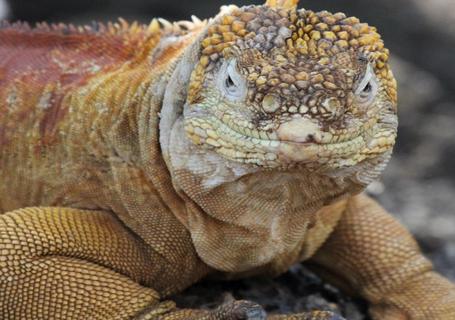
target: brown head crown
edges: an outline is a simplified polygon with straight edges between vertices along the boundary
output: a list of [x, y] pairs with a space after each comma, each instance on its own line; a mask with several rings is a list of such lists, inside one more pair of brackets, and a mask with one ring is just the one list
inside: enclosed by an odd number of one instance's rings
[[[340, 79], [336, 81], [337, 75], [328, 70], [333, 65], [342, 67], [346, 70], [354, 68], [367, 68], [362, 60], [372, 63], [376, 73], [385, 79], [392, 81], [386, 66], [389, 54], [375, 28], [363, 23], [354, 17], [347, 17], [343, 13], [315, 12], [303, 9], [297, 10], [297, 0], [268, 0], [264, 6], [250, 6], [239, 8], [232, 6], [226, 8], [210, 26], [206, 37], [202, 42], [202, 57], [193, 75], [189, 92], [189, 101], [196, 101], [206, 74], [221, 56], [235, 55], [235, 51], [241, 51], [239, 55], [239, 67], [252, 66], [243, 71], [248, 78], [250, 86], [262, 87], [267, 86], [290, 87], [299, 90], [308, 90], [310, 85], [336, 90], [341, 89], [340, 84], [348, 80], [354, 83], [356, 79]], [[390, 83], [388, 90], [391, 98], [396, 99], [394, 83]], [[258, 74], [253, 66], [262, 70]], [[308, 73], [313, 70], [313, 75]]]

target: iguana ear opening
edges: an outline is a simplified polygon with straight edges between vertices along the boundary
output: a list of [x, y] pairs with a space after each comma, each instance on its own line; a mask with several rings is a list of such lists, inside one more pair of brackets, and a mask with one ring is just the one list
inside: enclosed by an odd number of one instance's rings
[[267, 0], [265, 4], [265, 5], [270, 7], [273, 8], [279, 8], [293, 10], [291, 9], [296, 9], [298, 4], [299, 0]]

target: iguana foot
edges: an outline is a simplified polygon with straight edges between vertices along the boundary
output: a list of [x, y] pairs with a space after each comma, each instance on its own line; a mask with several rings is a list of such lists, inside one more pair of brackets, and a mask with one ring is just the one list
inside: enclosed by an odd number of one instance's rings
[[296, 314], [284, 315], [272, 315], [266, 318], [269, 320], [346, 320], [343, 317], [336, 314], [332, 312], [326, 311], [311, 311], [313, 312], [308, 312]]
[[140, 315], [136, 316], [133, 320], [267, 320], [267, 315], [263, 308], [259, 305], [253, 302], [242, 300], [233, 300], [223, 304], [214, 310], [192, 309], [175, 309], [175, 304], [171, 301], [162, 302], [157, 305], [152, 305], [148, 308], [143, 310]]
[[263, 308], [259, 305], [249, 301], [242, 300], [238, 301], [233, 301], [223, 305], [214, 311], [216, 317], [213, 319], [232, 320], [303, 320], [344, 320], [344, 318], [331, 312], [325, 311], [316, 311], [285, 315], [267, 315]]
[[142, 314], [134, 318], [136, 320], [345, 320], [344, 318], [331, 312], [325, 311], [315, 311], [296, 314], [282, 315], [268, 315], [261, 306], [253, 302], [244, 300], [228, 301], [214, 310], [190, 309], [180, 309], [175, 310], [175, 304], [169, 300], [150, 307], [149, 310], [143, 310]]
[[231, 301], [222, 305], [213, 311], [214, 320], [266, 320], [267, 318], [266, 313], [263, 308], [259, 305], [253, 302], [244, 300], [239, 300], [235, 301]]

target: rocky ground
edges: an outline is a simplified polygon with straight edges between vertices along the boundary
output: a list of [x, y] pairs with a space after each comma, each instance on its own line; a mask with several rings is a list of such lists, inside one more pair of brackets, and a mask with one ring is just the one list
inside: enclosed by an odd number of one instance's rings
[[[395, 55], [393, 59], [394, 70], [399, 83], [399, 106], [400, 120], [399, 137], [394, 156], [381, 181], [375, 183], [368, 189], [387, 209], [395, 214], [416, 236], [425, 253], [434, 263], [437, 270], [455, 281], [455, 63], [455, 3], [451, 0], [389, 0], [373, 1], [351, 0], [304, 0], [300, 6], [316, 10], [345, 11], [377, 26], [383, 35], [387, 45]], [[199, 284], [175, 297], [180, 306], [195, 306], [214, 307], [228, 297], [253, 300], [264, 305], [267, 310], [286, 313], [315, 309], [333, 310], [352, 320], [369, 319], [366, 313], [366, 304], [362, 301], [352, 300], [321, 280], [302, 266], [297, 264], [287, 273], [276, 279], [251, 279], [227, 283], [210, 281]], [[145, 21], [154, 16], [161, 16], [171, 19], [183, 19], [194, 13], [203, 17], [212, 16], [221, 4], [227, 4], [225, 0], [214, 0], [209, 2], [202, 0], [185, 1], [167, 0], [131, 0], [127, 2], [110, 0], [82, 0], [75, 2], [22, 0], [10, 2], [10, 18], [31, 21], [43, 20], [52, 21], [70, 21], [111, 20], [118, 16]], [[264, 2], [263, 1], [227, 1], [241, 5]]]

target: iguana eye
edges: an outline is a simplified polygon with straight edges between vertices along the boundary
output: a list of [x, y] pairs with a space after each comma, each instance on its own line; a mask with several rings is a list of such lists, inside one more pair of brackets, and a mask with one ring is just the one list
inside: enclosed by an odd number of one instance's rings
[[245, 79], [241, 76], [237, 70], [236, 65], [235, 59], [231, 59], [224, 62], [220, 69], [220, 72], [218, 78], [218, 85], [221, 90], [222, 94], [228, 99], [232, 101], [239, 101], [244, 99], [246, 95], [246, 83]]
[[230, 75], [228, 73], [227, 78], [225, 84], [225, 85], [227, 89], [231, 89], [231, 88], [235, 87], [235, 84]]
[[361, 81], [360, 81], [358, 86], [355, 92], [357, 98], [357, 102], [361, 105], [369, 105], [374, 99], [377, 93], [379, 85], [378, 86], [378, 81], [372, 67], [368, 64], [365, 75]]
[[368, 82], [362, 90], [362, 92], [360, 93], [369, 95], [373, 89], [372, 90], [372, 86], [371, 82]]

